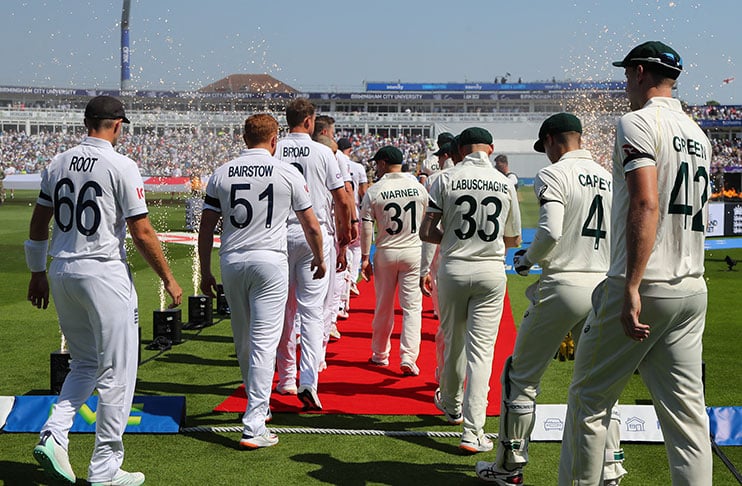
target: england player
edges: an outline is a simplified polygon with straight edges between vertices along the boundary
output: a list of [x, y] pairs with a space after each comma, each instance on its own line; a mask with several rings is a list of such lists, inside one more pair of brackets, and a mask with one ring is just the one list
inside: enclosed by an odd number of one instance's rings
[[[89, 133], [79, 145], [56, 156], [42, 174], [41, 189], [30, 225], [30, 238], [25, 244], [27, 263], [32, 274], [27, 297], [35, 307], [47, 308], [50, 284], [62, 331], [68, 342], [71, 360], [69, 373], [64, 382], [58, 400], [41, 432], [41, 440], [32, 453], [49, 475], [66, 483], [74, 483], [76, 479], [68, 458], [68, 434], [78, 411], [94, 390], [99, 391], [96, 418], [96, 439], [88, 472], [88, 481], [93, 484], [138, 485], [144, 483], [144, 475], [138, 472], [130, 473], [121, 469], [124, 457], [122, 438], [130, 413], [138, 366], [138, 320], [137, 297], [127, 263], [124, 243], [127, 226], [136, 248], [161, 279], [172, 300], [171, 308], [180, 304], [182, 293], [169, 268], [156, 235], [148, 218], [142, 179], [135, 162], [113, 150], [127, 120], [121, 101], [109, 96], [97, 96], [86, 105], [84, 122]], [[53, 217], [50, 254], [53, 258], [47, 279], [46, 271], [49, 224]]]
[[[502, 376], [502, 400], [496, 460], [492, 462], [478, 461], [475, 472], [482, 479], [506, 486], [523, 484], [522, 470], [529, 461], [528, 446], [535, 419], [535, 404], [543, 375], [566, 334], [571, 331], [577, 337], [591, 309], [591, 295], [594, 288], [605, 276], [609, 260], [608, 222], [610, 218], [612, 181], [609, 173], [593, 160], [590, 152], [581, 148], [582, 123], [575, 115], [560, 113], [547, 118], [541, 126], [534, 150], [545, 153], [552, 164], [540, 170], [535, 178], [534, 191], [540, 204], [539, 225], [533, 242], [527, 249], [516, 252], [514, 269], [522, 275], [527, 275], [531, 266], [537, 262], [543, 270], [539, 280], [527, 289], [526, 294], [531, 303], [519, 328], [512, 356], [506, 361]], [[607, 449], [606, 480], [618, 480], [625, 472], [620, 464], [624, 453], [619, 450], [619, 425], [617, 420], [611, 420], [612, 448]]]
[[[388, 366], [391, 347], [390, 340], [394, 324], [394, 303], [397, 290], [402, 314], [402, 329], [400, 337], [400, 368], [404, 376], [415, 376], [420, 373], [416, 363], [419, 353], [421, 334], [422, 295], [418, 282], [420, 272], [421, 242], [418, 232], [427, 204], [427, 193], [421, 184], [402, 173], [403, 154], [394, 146], [385, 146], [378, 150], [371, 160], [376, 162], [378, 181], [368, 190], [362, 202], [361, 217], [363, 222], [361, 234], [362, 272], [364, 279], [369, 280], [373, 274], [376, 297], [376, 305], [372, 324], [371, 363], [383, 366]], [[376, 222], [376, 249], [372, 268], [369, 255], [374, 228]]]
[[[288, 222], [289, 294], [283, 332], [279, 346], [277, 367], [279, 378], [277, 391], [281, 393], [296, 393], [306, 408], [316, 410], [322, 409], [317, 393], [319, 367], [323, 360], [324, 304], [328, 286], [326, 276], [316, 280], [311, 265], [313, 256], [297, 218], [290, 215]], [[314, 211], [322, 229], [324, 261], [330, 261], [332, 239], [328, 236], [333, 230], [331, 203], [334, 203], [337, 238], [340, 244], [347, 245], [351, 239], [351, 205], [337, 161], [329, 148], [312, 140], [310, 134], [314, 132], [315, 109], [313, 104], [304, 98], [297, 98], [286, 107], [286, 115], [290, 133], [277, 143], [276, 157], [297, 169], [304, 177], [308, 186]], [[299, 367], [299, 387], [296, 386], [296, 336], [294, 332], [294, 310], [300, 314], [301, 356]]]
[[685, 114], [679, 101], [671, 97], [673, 87], [682, 70], [682, 60], [675, 50], [661, 42], [652, 41], [635, 46], [623, 60], [612, 64], [625, 69], [627, 96], [632, 110], [618, 121], [613, 159], [613, 200], [611, 224], [611, 258], [607, 279], [598, 286], [593, 295], [594, 308], [587, 321], [577, 349], [560, 458], [559, 483], [563, 485], [600, 483], [608, 422], [612, 406], [637, 368], [650, 392], [664, 438], [673, 485], [712, 484], [712, 460], [702, 378], [702, 342], [708, 294], [704, 278], [704, 239], [707, 217], [705, 206], [709, 192], [709, 166], [712, 148], [704, 132]]
[[[349, 155], [352, 149], [352, 144], [348, 138], [341, 138], [337, 141], [338, 145], [337, 157], [340, 164], [347, 163], [352, 179], [354, 200], [356, 207], [356, 214], [360, 215], [360, 206], [364, 196], [368, 188], [368, 179], [365, 167], [361, 164], [351, 159]], [[356, 295], [360, 294], [356, 285], [360, 269], [361, 259], [361, 254], [360, 237], [350, 243], [348, 247], [350, 256], [348, 259], [348, 272], [350, 276], [350, 287], [349, 291]]]
[[243, 430], [240, 446], [253, 449], [275, 445], [279, 438], [265, 428], [265, 423], [269, 413], [269, 400], [274, 372], [278, 342], [282, 332], [288, 288], [287, 224], [290, 214], [295, 215], [311, 254], [312, 279], [321, 279], [325, 273], [321, 229], [313, 211], [310, 196], [304, 180], [296, 169], [274, 158], [278, 136], [278, 122], [268, 114], [255, 114], [246, 119], [244, 127], [244, 139], [248, 149], [237, 158], [218, 168], [208, 182], [199, 233], [198, 248], [201, 266], [201, 289], [205, 295], [215, 296], [216, 281], [211, 272], [211, 256], [214, 230], [220, 216], [223, 220], [222, 242], [219, 253], [225, 295], [230, 304], [231, 320], [236, 352], [248, 399], [246, 411], [243, 417]]
[[519, 246], [521, 225], [518, 201], [511, 181], [492, 167], [489, 157], [493, 150], [492, 135], [483, 128], [473, 127], [462, 131], [459, 139], [462, 162], [443, 172], [435, 179], [430, 190], [429, 204], [420, 232], [422, 240], [440, 244], [441, 263], [438, 271], [440, 323], [445, 339], [444, 363], [440, 378], [440, 388], [436, 391], [435, 402], [451, 424], [464, 424], [460, 448], [471, 453], [492, 450], [492, 442], [484, 434], [487, 400], [495, 342], [503, 309], [506, 281], [504, 261], [506, 247]]

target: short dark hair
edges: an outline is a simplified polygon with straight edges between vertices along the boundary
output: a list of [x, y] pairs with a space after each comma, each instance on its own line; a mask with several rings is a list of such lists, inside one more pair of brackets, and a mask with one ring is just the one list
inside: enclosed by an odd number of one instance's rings
[[90, 130], [95, 131], [99, 131], [103, 129], [109, 129], [114, 125], [117, 120], [113, 119], [89, 118], [85, 118], [84, 121], [86, 127]]
[[500, 163], [508, 164], [508, 159], [506, 155], [505, 154], [501, 154], [497, 156], [496, 156], [494, 160], [495, 162]]
[[328, 115], [320, 115], [315, 118], [315, 126], [313, 136], [315, 138], [325, 129], [335, 124], [335, 119]]
[[290, 129], [302, 124], [305, 119], [315, 114], [315, 106], [307, 98], [297, 98], [286, 107], [286, 119]]
[[268, 114], [256, 114], [246, 118], [244, 126], [244, 139], [248, 147], [252, 147], [262, 143], [268, 142], [274, 136], [278, 133], [279, 124], [274, 117]]

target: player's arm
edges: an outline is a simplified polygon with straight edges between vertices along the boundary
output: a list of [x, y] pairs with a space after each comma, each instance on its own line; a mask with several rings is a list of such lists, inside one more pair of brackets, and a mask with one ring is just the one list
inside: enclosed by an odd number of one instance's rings
[[563, 231], [564, 207], [559, 201], [548, 201], [541, 204], [539, 218], [539, 225], [531, 245], [526, 249], [519, 250], [514, 257], [514, 265], [515, 271], [521, 275], [528, 275], [530, 269], [533, 264], [541, 261], [550, 253], [562, 237]]
[[427, 211], [422, 221], [420, 232], [420, 236], [421, 240], [427, 242], [435, 244], [440, 244], [443, 236], [443, 231], [440, 229], [438, 224], [443, 213]]
[[373, 267], [370, 260], [370, 250], [372, 245], [373, 235], [374, 221], [369, 219], [365, 219], [362, 221], [361, 232], [361, 253], [362, 257], [361, 264], [361, 273], [364, 280], [369, 281], [373, 275]]
[[54, 211], [52, 207], [36, 204], [30, 223], [29, 238], [25, 243], [26, 262], [31, 273], [31, 277], [28, 288], [27, 298], [34, 307], [47, 309], [49, 301], [49, 289], [46, 271], [49, 231], [49, 225]]
[[320, 226], [313, 209], [311, 207], [295, 212], [302, 227], [307, 242], [313, 254], [313, 257], [310, 268], [314, 270], [313, 279], [322, 279], [326, 272], [326, 266], [324, 260], [322, 234]]
[[641, 341], [648, 337], [650, 330], [650, 326], [639, 321], [641, 310], [641, 304], [639, 288], [655, 242], [659, 215], [659, 207], [656, 165], [641, 167], [626, 173], [627, 188], [629, 195], [629, 206], [626, 224], [626, 277], [624, 293], [624, 300], [621, 318], [626, 336], [636, 340]]
[[350, 196], [346, 191], [344, 185], [331, 191], [332, 196], [335, 206], [335, 211], [337, 226], [337, 238], [340, 246], [345, 246], [352, 240], [351, 219], [357, 219], [352, 217], [352, 209], [353, 203]]
[[198, 252], [200, 264], [200, 268], [201, 280], [200, 287], [203, 294], [213, 298], [216, 294], [216, 288], [217, 282], [211, 271], [211, 259], [213, 247], [213, 236], [220, 217], [220, 213], [204, 207], [202, 213], [198, 237]]
[[165, 289], [171, 297], [172, 301], [170, 308], [180, 305], [182, 296], [182, 289], [176, 281], [166, 260], [160, 243], [154, 230], [146, 213], [135, 216], [126, 219], [127, 225], [134, 244], [138, 251], [163, 282]]

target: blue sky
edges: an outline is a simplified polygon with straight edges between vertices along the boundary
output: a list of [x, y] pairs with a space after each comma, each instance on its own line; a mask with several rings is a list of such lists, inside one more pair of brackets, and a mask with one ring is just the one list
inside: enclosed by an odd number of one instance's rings
[[[685, 71], [679, 80], [679, 97], [693, 104], [713, 99], [725, 104], [742, 104], [742, 43], [739, 36], [742, 2], [738, 0], [634, 0], [509, 1], [479, 0], [454, 2], [393, 0], [363, 2], [326, 0], [314, 2], [257, 2], [246, 0], [216, 0], [198, 3], [191, 0], [131, 0], [131, 88], [193, 90], [232, 73], [267, 73], [303, 91], [362, 91], [365, 81], [442, 82], [490, 82], [510, 72], [510, 81], [575, 80], [623, 80], [623, 70], [610, 66], [610, 61], [619, 60], [635, 45], [646, 40], [662, 40], [674, 47], [684, 59]], [[120, 82], [120, 27], [122, 0], [4, 0], [0, 31], [0, 85], [118, 89]], [[723, 79], [735, 77], [735, 81], [724, 85]]]

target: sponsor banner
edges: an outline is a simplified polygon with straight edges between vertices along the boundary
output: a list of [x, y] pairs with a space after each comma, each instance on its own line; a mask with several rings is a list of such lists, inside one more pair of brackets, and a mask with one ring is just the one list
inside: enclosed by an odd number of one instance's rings
[[[185, 417], [185, 396], [136, 396], [133, 401], [133, 405], [125, 431], [127, 433], [178, 433]], [[2, 430], [8, 432], [40, 432], [50, 414], [52, 407], [58, 400], [59, 396], [17, 396], [13, 407]], [[98, 397], [94, 396], [87, 400], [75, 417], [71, 432], [95, 432]]]
[[542, 91], [599, 90], [604, 91], [617, 90], [621, 91], [625, 90], [625, 82], [591, 82], [585, 83], [573, 82], [559, 83], [555, 82], [551, 83], [402, 83], [398, 82], [394, 83], [374, 82], [366, 84], [366, 91]]
[[709, 206], [708, 218], [706, 232], [706, 236], [724, 236], [724, 216], [725, 210], [724, 203], [709, 203], [708, 208]]
[[[663, 438], [653, 405], [618, 405], [618, 414], [621, 418], [620, 425], [620, 438], [622, 442], [663, 442]], [[565, 422], [566, 404], [538, 404], [536, 408], [536, 414], [534, 428], [531, 437], [531, 441], [561, 441]]]

